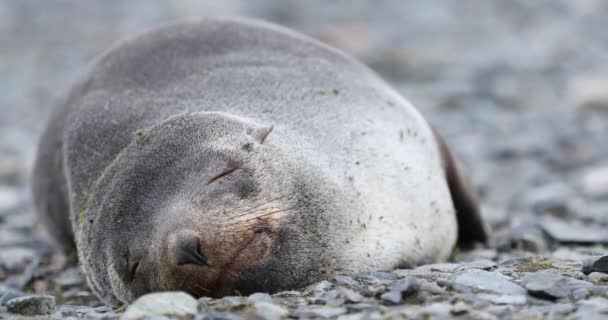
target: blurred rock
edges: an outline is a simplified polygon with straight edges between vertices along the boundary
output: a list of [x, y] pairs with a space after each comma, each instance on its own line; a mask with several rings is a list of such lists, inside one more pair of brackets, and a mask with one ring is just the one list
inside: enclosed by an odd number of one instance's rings
[[582, 174], [581, 180], [580, 182], [583, 192], [589, 196], [599, 198], [608, 196], [608, 166], [600, 166], [596, 167], [587, 168]]
[[460, 292], [482, 291], [493, 292], [508, 295], [518, 295], [525, 294], [525, 289], [510, 281], [507, 277], [496, 272], [491, 272], [475, 269], [470, 269], [456, 274], [452, 282], [452, 285], [454, 289]]
[[608, 71], [602, 72], [597, 71], [588, 73], [576, 75], [570, 79], [568, 91], [570, 97], [571, 103], [575, 106], [584, 110], [584, 111], [595, 110], [608, 111]]
[[256, 309], [256, 314], [261, 318], [265, 320], [279, 320], [287, 316], [288, 310], [281, 306], [272, 303], [266, 302], [259, 302], [254, 304], [254, 308]]
[[597, 272], [608, 273], [608, 255], [604, 256], [594, 256], [588, 257], [582, 260], [582, 272], [587, 275], [593, 272]]
[[38, 295], [34, 296], [27, 296], [15, 298], [6, 302], [7, 311], [12, 313], [17, 314], [28, 316], [45, 315], [52, 314], [55, 308], [55, 299], [53, 296], [43, 295]]
[[595, 225], [586, 225], [579, 221], [568, 221], [548, 216], [539, 218], [541, 226], [553, 239], [562, 243], [574, 244], [576, 243], [581, 244], [608, 243], [608, 234], [604, 232], [602, 227]]
[[123, 320], [131, 320], [140, 319], [148, 316], [159, 315], [192, 316], [197, 313], [198, 301], [186, 293], [180, 292], [159, 292], [157, 293], [152, 293], [141, 296], [130, 305], [128, 307], [126, 311], [121, 318]]

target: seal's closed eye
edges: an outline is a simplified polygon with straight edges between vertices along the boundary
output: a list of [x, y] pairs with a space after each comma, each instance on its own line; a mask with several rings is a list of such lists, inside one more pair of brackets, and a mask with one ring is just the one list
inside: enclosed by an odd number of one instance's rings
[[209, 180], [208, 185], [220, 179], [233, 173], [240, 169], [237, 167], [233, 167], [235, 168], [228, 168], [221, 173]]

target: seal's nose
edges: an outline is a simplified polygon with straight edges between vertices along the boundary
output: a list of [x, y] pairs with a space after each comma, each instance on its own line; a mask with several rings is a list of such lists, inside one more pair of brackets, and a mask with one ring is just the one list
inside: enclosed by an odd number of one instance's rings
[[175, 261], [178, 266], [183, 265], [190, 265], [188, 264], [203, 266], [208, 266], [207, 258], [201, 250], [201, 241], [196, 235], [190, 234], [180, 235], [172, 244], [172, 246], [169, 251], [174, 253]]

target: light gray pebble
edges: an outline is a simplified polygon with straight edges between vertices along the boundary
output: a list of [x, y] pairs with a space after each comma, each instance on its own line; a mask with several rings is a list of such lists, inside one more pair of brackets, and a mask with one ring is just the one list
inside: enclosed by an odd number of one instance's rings
[[9, 300], [20, 297], [27, 295], [25, 293], [19, 290], [11, 288], [1, 288], [0, 286], [0, 306], [2, 306], [6, 304]]
[[12, 248], [3, 248], [0, 252], [0, 267], [10, 273], [18, 273], [23, 272], [28, 265], [30, 263], [36, 259], [37, 255], [35, 251], [31, 249], [27, 248], [14, 247]]
[[47, 295], [33, 295], [29, 296], [25, 296], [16, 298], [10, 300], [6, 302], [7, 311], [12, 313], [29, 316], [42, 315], [48, 315], [53, 313], [55, 308], [55, 297]]
[[307, 306], [299, 309], [294, 312], [295, 317], [309, 318], [314, 317], [326, 318], [330, 318], [338, 316], [346, 313], [347, 309], [343, 307], [323, 306]]
[[183, 292], [158, 292], [154, 293], [151, 293], [141, 296], [130, 305], [120, 319], [127, 320], [133, 320], [148, 316], [161, 315], [191, 316], [197, 314], [198, 305], [198, 301], [191, 296]]
[[305, 296], [317, 296], [322, 294], [329, 290], [334, 286], [331, 282], [323, 280], [323, 281], [318, 282], [308, 286], [304, 290], [302, 294]]
[[362, 301], [363, 300], [363, 296], [357, 292], [345, 287], [340, 287], [336, 289], [340, 294], [340, 295], [344, 297], [346, 303], [358, 303]]
[[215, 312], [210, 312], [203, 314], [196, 315], [194, 318], [196, 320], [245, 320], [245, 318], [241, 316], [231, 312], [221, 312], [213, 311]]
[[582, 260], [582, 272], [585, 274], [589, 274], [593, 272], [597, 272], [608, 273], [608, 255], [603, 256], [591, 256], [587, 257]]
[[259, 302], [254, 304], [254, 307], [258, 316], [263, 319], [268, 320], [279, 320], [287, 316], [288, 311], [285, 307], [277, 305], [272, 303], [266, 302]]
[[272, 301], [272, 297], [269, 294], [265, 293], [254, 293], [247, 298], [247, 302], [251, 303], [264, 302], [270, 302]]
[[0, 185], [0, 216], [8, 214], [15, 211], [20, 206], [21, 198], [18, 189], [10, 187]]
[[506, 276], [496, 272], [492, 272], [476, 269], [470, 269], [456, 274], [452, 282], [452, 287], [456, 290], [462, 292], [468, 292], [477, 290], [493, 292], [502, 294], [515, 295], [521, 295], [526, 293], [525, 289], [509, 280]]
[[343, 286], [350, 286], [352, 287], [357, 286], [360, 284], [351, 277], [342, 275], [338, 275], [333, 278], [333, 281], [337, 284]]
[[[551, 270], [542, 270], [540, 271], [526, 274], [521, 280], [522, 285], [527, 289], [530, 295], [539, 298], [553, 300], [561, 298], [567, 298], [574, 289], [586, 286], [584, 283], [580, 283], [574, 279], [570, 280], [558, 272]], [[587, 286], [592, 286], [589, 282]]]

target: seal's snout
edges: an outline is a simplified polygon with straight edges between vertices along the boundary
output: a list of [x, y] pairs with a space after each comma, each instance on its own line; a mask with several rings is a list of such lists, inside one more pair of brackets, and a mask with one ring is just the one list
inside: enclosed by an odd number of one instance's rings
[[174, 241], [170, 242], [169, 252], [173, 255], [175, 264], [179, 266], [184, 265], [190, 265], [209, 266], [206, 255], [201, 249], [201, 242], [200, 238], [192, 234], [186, 234], [177, 237]]

